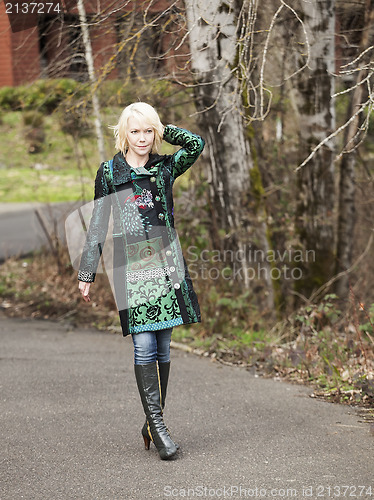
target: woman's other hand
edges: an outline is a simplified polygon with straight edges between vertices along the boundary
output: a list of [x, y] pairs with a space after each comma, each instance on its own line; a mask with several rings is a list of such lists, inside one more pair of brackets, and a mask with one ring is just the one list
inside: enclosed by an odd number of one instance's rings
[[90, 300], [89, 292], [91, 283], [79, 281], [79, 290], [82, 296], [82, 297], [85, 302], [89, 302]]

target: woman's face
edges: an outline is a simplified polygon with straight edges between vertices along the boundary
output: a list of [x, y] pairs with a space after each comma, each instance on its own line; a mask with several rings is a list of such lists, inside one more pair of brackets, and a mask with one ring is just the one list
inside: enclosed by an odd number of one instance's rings
[[139, 157], [143, 157], [147, 156], [151, 152], [154, 141], [155, 135], [154, 130], [152, 126], [146, 122], [140, 120], [134, 116], [130, 116], [128, 120], [128, 129], [127, 133], [128, 147], [128, 151], [130, 155], [134, 155]]

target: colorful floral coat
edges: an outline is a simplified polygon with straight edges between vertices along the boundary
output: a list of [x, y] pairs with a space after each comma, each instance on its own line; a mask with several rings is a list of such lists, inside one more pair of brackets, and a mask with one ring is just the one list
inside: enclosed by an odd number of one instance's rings
[[172, 190], [175, 179], [186, 171], [198, 158], [204, 148], [204, 141], [200, 136], [169, 124], [164, 131], [164, 140], [181, 148], [173, 155], [151, 155], [145, 166], [135, 169], [128, 165], [122, 153], [116, 154], [111, 162], [104, 162], [98, 170], [95, 183], [95, 203], [78, 273], [78, 280], [88, 282], [93, 282], [108, 230], [110, 214], [113, 214], [113, 279], [116, 301], [120, 316], [123, 335], [145, 331], [153, 331], [172, 327], [177, 325], [201, 321], [200, 311], [198, 303], [174, 227], [173, 202]]

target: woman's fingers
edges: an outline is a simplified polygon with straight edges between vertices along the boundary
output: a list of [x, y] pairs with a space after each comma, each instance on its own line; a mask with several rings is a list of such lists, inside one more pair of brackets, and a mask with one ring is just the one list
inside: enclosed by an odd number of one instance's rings
[[89, 292], [91, 283], [83, 282], [80, 281], [79, 284], [79, 290], [81, 294], [84, 301], [89, 302], [90, 300]]

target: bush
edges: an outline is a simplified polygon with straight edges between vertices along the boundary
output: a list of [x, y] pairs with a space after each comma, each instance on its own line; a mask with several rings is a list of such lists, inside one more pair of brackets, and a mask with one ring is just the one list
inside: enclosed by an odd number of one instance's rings
[[21, 109], [20, 91], [19, 87], [2, 87], [0, 90], [0, 109], [7, 111], [11, 110], [14, 111]]
[[28, 111], [23, 113], [22, 117], [24, 126], [26, 127], [30, 126], [31, 127], [41, 127], [43, 126], [44, 118], [43, 114], [39, 112], [35, 111]]
[[28, 153], [38, 153], [42, 151], [45, 140], [45, 134], [43, 126], [44, 124], [44, 116], [41, 112], [35, 111], [27, 111], [23, 113], [24, 135]]
[[69, 97], [73, 96], [77, 99], [84, 97], [87, 93], [87, 88], [80, 83], [70, 79], [59, 79], [55, 80], [37, 80], [31, 85], [15, 87], [4, 87], [0, 89], [0, 108], [4, 110], [37, 110], [40, 112], [50, 114], [64, 101]]
[[[183, 88], [165, 79], [147, 79], [143, 81], [137, 80], [130, 82], [125, 85], [122, 80], [108, 80], [103, 83], [98, 90], [99, 98], [102, 106], [107, 107], [124, 107], [139, 100], [151, 103], [157, 110], [160, 114], [162, 122], [170, 120], [170, 110], [172, 107], [174, 120], [179, 121], [186, 117], [186, 98], [189, 93]], [[191, 104], [193, 100], [191, 91]]]
[[[140, 100], [152, 103], [160, 113], [162, 119], [167, 121], [171, 110], [175, 120], [179, 121], [184, 117], [186, 105], [186, 90], [166, 80], [154, 79], [148, 79], [143, 82], [139, 81], [130, 82], [124, 85], [122, 80], [108, 80], [102, 83], [98, 90], [99, 99], [103, 107], [124, 107], [132, 102]], [[46, 114], [50, 114], [63, 104], [66, 109], [76, 105], [90, 94], [89, 86], [68, 78], [60, 79], [40, 79], [29, 85], [14, 87], [4, 87], [0, 89], [0, 109], [4, 111], [34, 110]]]
[[94, 136], [93, 131], [92, 125], [88, 119], [84, 109], [78, 106], [67, 109], [59, 109], [59, 122], [61, 129], [65, 134], [69, 134], [76, 139], [89, 138]]

